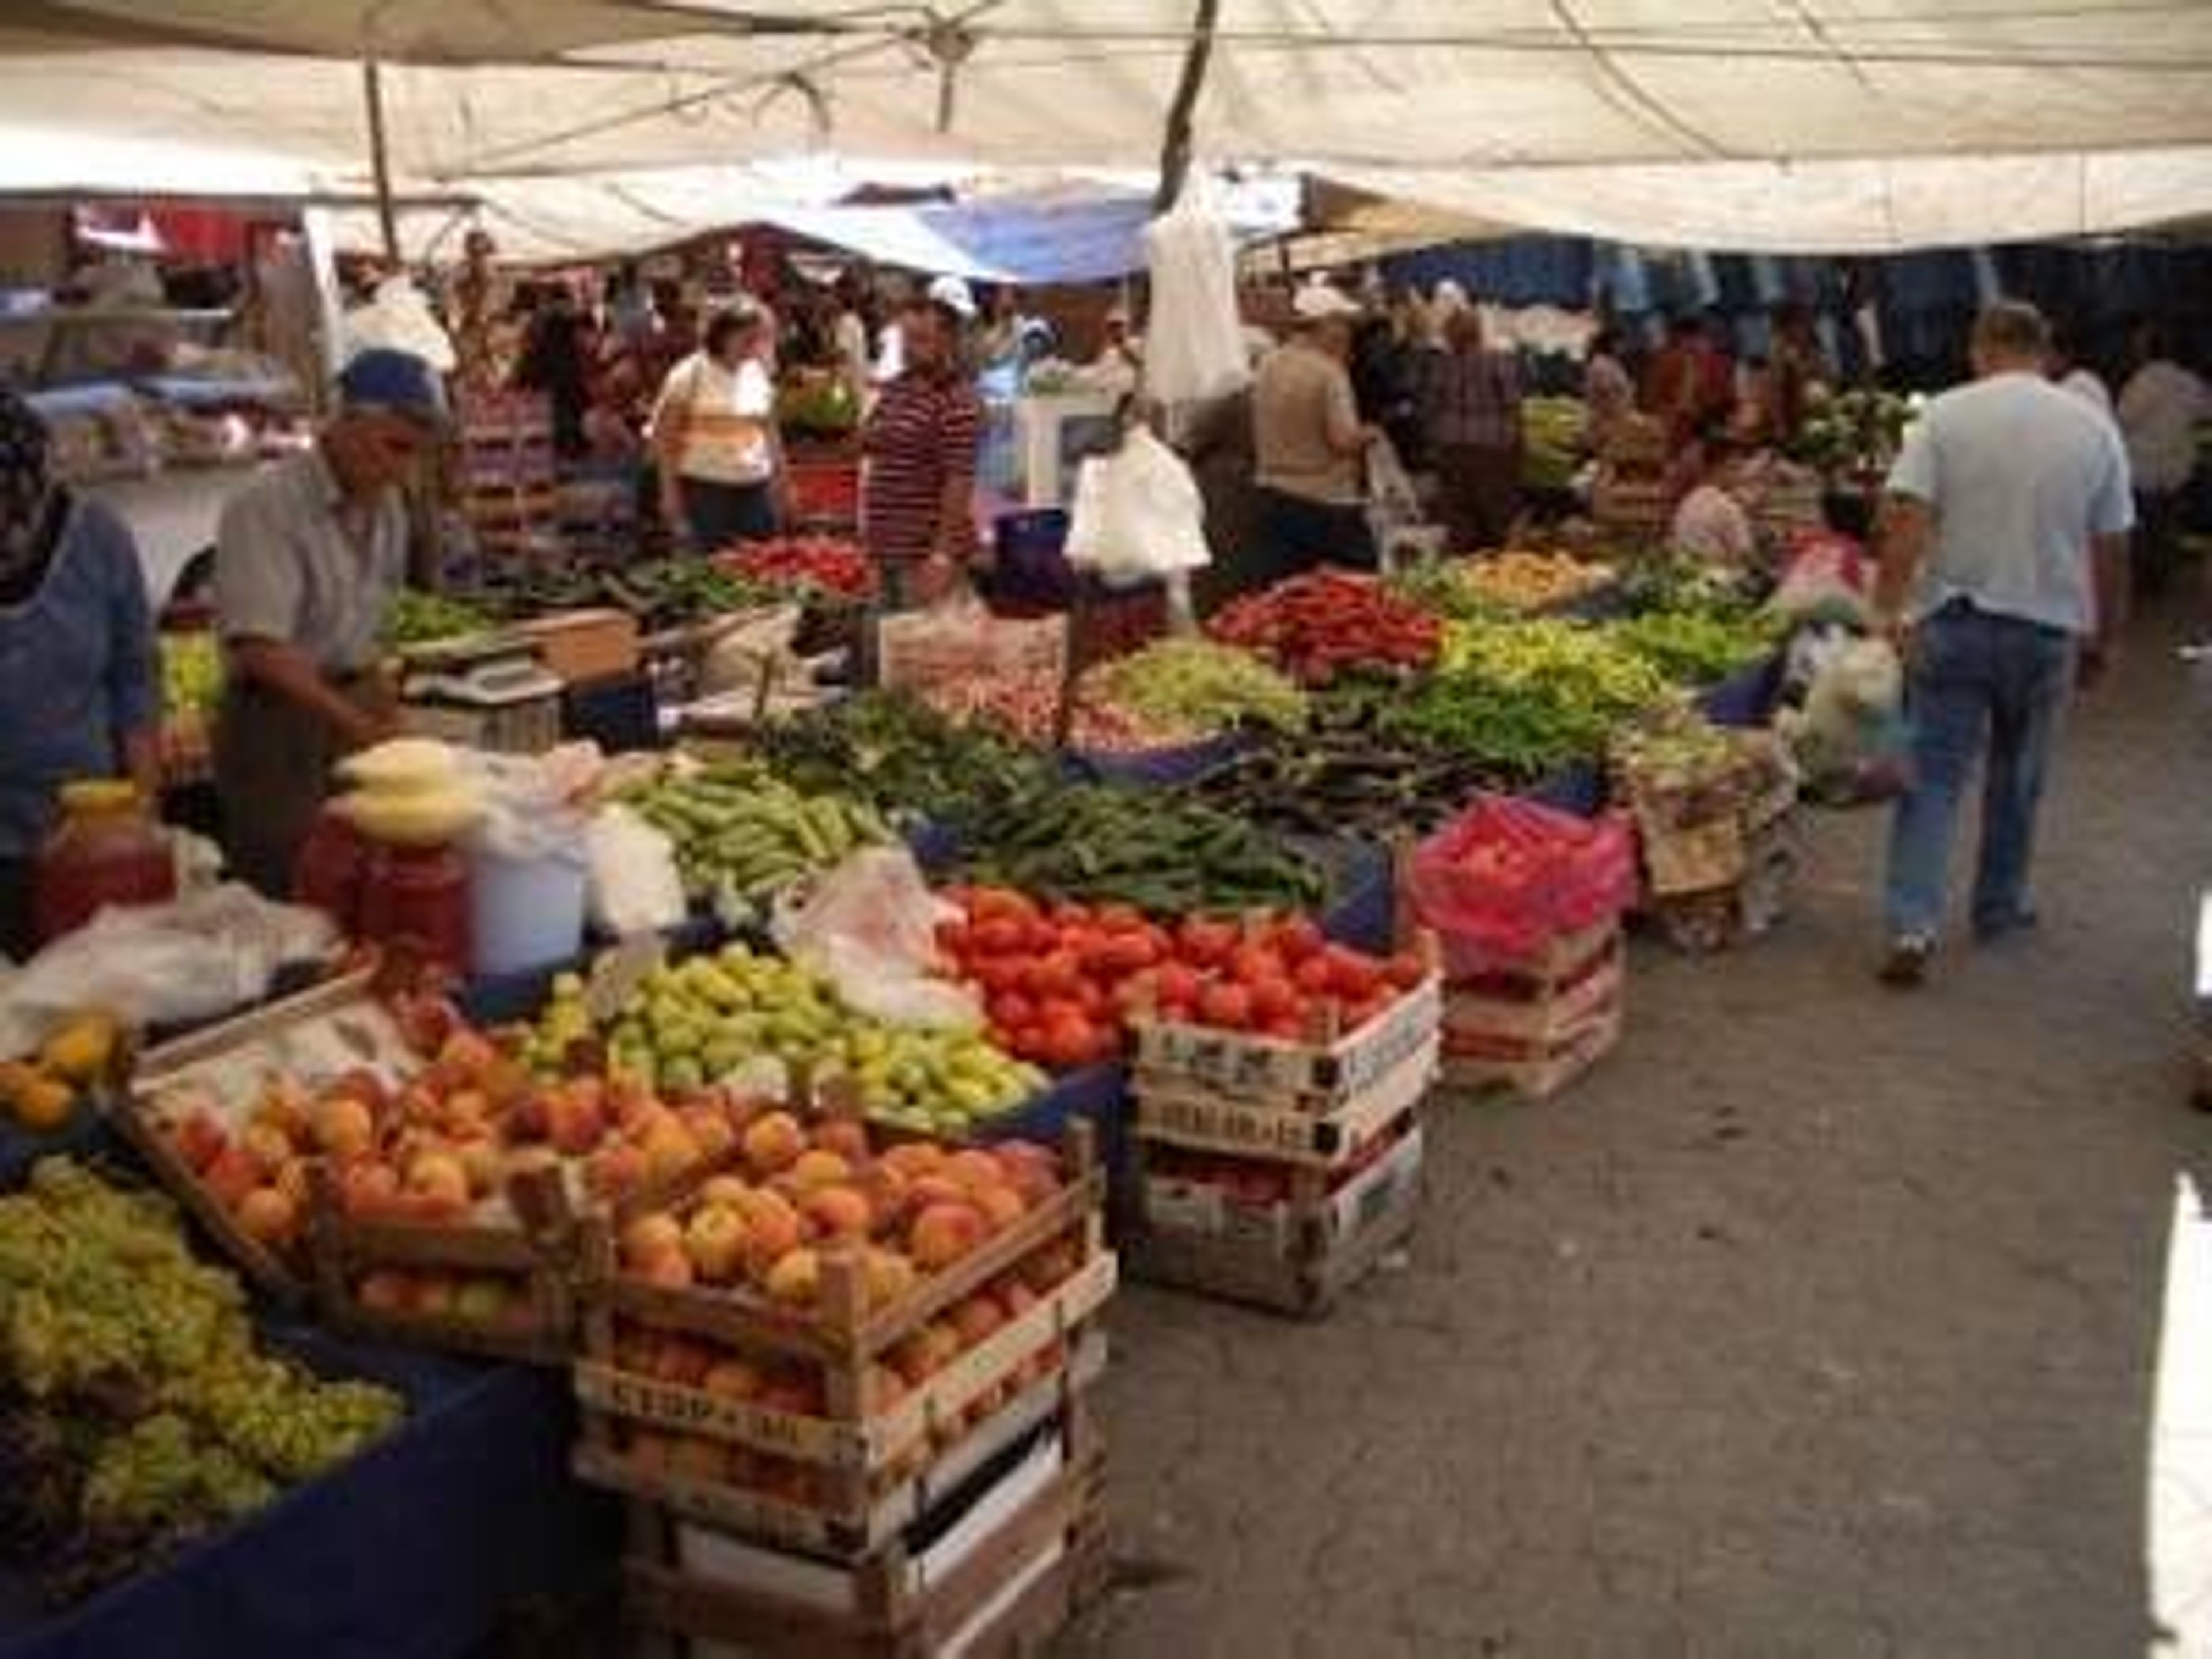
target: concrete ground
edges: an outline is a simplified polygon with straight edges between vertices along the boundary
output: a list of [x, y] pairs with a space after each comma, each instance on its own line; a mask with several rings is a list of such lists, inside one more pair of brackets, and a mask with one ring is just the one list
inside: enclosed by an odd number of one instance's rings
[[1314, 1326], [1135, 1286], [1118, 1304], [1106, 1397], [1119, 1588], [1067, 1645], [1075, 1653], [1140, 1656], [1985, 1656], [2212, 1654], [2212, 1243], [2198, 1196], [2212, 1170], [2212, 1121], [2187, 1109], [2194, 894], [2207, 875], [2212, 714], [2172, 656], [2175, 627], [2151, 623], [2115, 683], [2081, 705], [2045, 819], [2039, 936], [1994, 951], [1954, 951], [1915, 997], [1873, 984], [1880, 815], [1815, 817], [1792, 915], [1778, 934], [1735, 956], [1690, 961], [1643, 942], [1632, 960], [1627, 1037], [1595, 1073], [1550, 1104], [1437, 1104], [1426, 1213], [1408, 1256]]

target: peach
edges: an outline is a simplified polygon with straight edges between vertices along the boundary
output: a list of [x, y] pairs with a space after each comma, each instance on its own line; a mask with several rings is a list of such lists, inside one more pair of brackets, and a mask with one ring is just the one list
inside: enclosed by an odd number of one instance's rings
[[1047, 1293], [1073, 1275], [1080, 1263], [1076, 1247], [1071, 1241], [1061, 1240], [1040, 1250], [1028, 1259], [1018, 1271], [1030, 1289], [1041, 1294]]
[[482, 1034], [465, 1026], [450, 1033], [438, 1052], [435, 1065], [451, 1069], [464, 1079], [475, 1079], [501, 1058], [497, 1050]]
[[652, 1124], [639, 1144], [645, 1159], [647, 1180], [655, 1182], [666, 1182], [684, 1173], [699, 1161], [700, 1151], [696, 1142], [680, 1121], [672, 1115]]
[[734, 1207], [720, 1205], [709, 1205], [694, 1212], [684, 1232], [684, 1244], [698, 1279], [709, 1283], [725, 1282], [738, 1277], [748, 1237], [744, 1219]]
[[289, 1242], [296, 1233], [300, 1218], [300, 1208], [292, 1198], [275, 1187], [263, 1186], [250, 1191], [239, 1203], [235, 1213], [239, 1226], [247, 1236], [265, 1245], [279, 1245]]
[[724, 1398], [743, 1401], [757, 1399], [763, 1386], [763, 1376], [756, 1366], [740, 1358], [732, 1357], [715, 1361], [704, 1374], [699, 1385], [705, 1392]]
[[768, 1378], [757, 1401], [763, 1409], [804, 1416], [819, 1417], [826, 1414], [823, 1391], [818, 1382], [796, 1372], [786, 1372]]
[[974, 1188], [972, 1200], [983, 1217], [988, 1229], [995, 1232], [1014, 1225], [1027, 1213], [1028, 1205], [1019, 1193], [1009, 1184], [996, 1182]]
[[534, 1085], [530, 1071], [516, 1059], [500, 1054], [483, 1069], [478, 1077], [478, 1086], [491, 1109], [505, 1114], [531, 1097]]
[[300, 1213], [304, 1215], [311, 1201], [313, 1189], [310, 1159], [295, 1158], [276, 1170], [271, 1183], [276, 1189], [291, 1201]]
[[922, 1175], [911, 1179], [908, 1188], [908, 1206], [915, 1211], [937, 1204], [962, 1204], [969, 1201], [969, 1189], [941, 1173]]
[[507, 1104], [498, 1128], [501, 1137], [510, 1145], [532, 1145], [548, 1140], [550, 1133], [550, 1121], [544, 1095], [532, 1092], [521, 1095]]
[[726, 1110], [718, 1103], [699, 1101], [679, 1109], [678, 1117], [702, 1158], [715, 1158], [736, 1143], [736, 1132]]
[[796, 1305], [811, 1304], [817, 1298], [820, 1286], [820, 1257], [813, 1249], [802, 1246], [788, 1251], [776, 1260], [765, 1276], [765, 1288], [772, 1299]]
[[958, 1303], [949, 1312], [948, 1318], [958, 1334], [963, 1347], [971, 1347], [985, 1340], [1006, 1323], [1006, 1313], [999, 1303], [987, 1293], [978, 1293]]
[[635, 1218], [623, 1229], [620, 1239], [621, 1252], [626, 1259], [635, 1261], [663, 1251], [683, 1249], [686, 1236], [683, 1224], [671, 1213], [656, 1211]]
[[267, 1167], [252, 1152], [242, 1145], [227, 1147], [201, 1172], [208, 1188], [228, 1208], [235, 1208], [250, 1192], [263, 1185], [268, 1174]]
[[417, 1153], [407, 1164], [403, 1183], [408, 1191], [465, 1207], [471, 1201], [471, 1189], [467, 1170], [459, 1156], [451, 1152], [425, 1151]]
[[789, 1175], [798, 1187], [806, 1192], [842, 1184], [850, 1179], [853, 1169], [845, 1158], [835, 1152], [817, 1148], [802, 1152], [790, 1165]]
[[1004, 1180], [1033, 1207], [1054, 1195], [1060, 1188], [1057, 1160], [1050, 1152], [1025, 1142], [1010, 1142], [993, 1149]]
[[757, 1273], [799, 1245], [802, 1230], [799, 1215], [793, 1206], [780, 1194], [763, 1188], [750, 1192], [739, 1207], [748, 1231], [747, 1258]]
[[945, 1176], [972, 1194], [981, 1186], [1000, 1184], [1003, 1179], [1000, 1161], [988, 1152], [977, 1148], [957, 1152], [948, 1159], [943, 1171]]
[[383, 1079], [374, 1071], [363, 1067], [356, 1067], [337, 1077], [325, 1086], [323, 1096], [325, 1102], [333, 1097], [345, 1097], [359, 1101], [374, 1115], [389, 1109], [392, 1103], [392, 1092]]
[[647, 1171], [645, 1156], [637, 1147], [626, 1144], [614, 1144], [603, 1146], [586, 1159], [584, 1173], [586, 1190], [604, 1199], [615, 1199], [634, 1190], [644, 1182]]
[[1021, 1279], [1011, 1276], [994, 1283], [990, 1291], [1000, 1304], [1010, 1321], [1019, 1318], [1042, 1301], [1040, 1296]]
[[299, 1152], [291, 1139], [282, 1129], [269, 1122], [257, 1122], [246, 1128], [240, 1138], [240, 1146], [265, 1170], [272, 1170], [292, 1160]]
[[741, 1207], [753, 1188], [739, 1177], [726, 1175], [719, 1175], [708, 1179], [699, 1190], [702, 1204]]
[[947, 1322], [932, 1321], [896, 1345], [887, 1356], [890, 1364], [911, 1388], [919, 1388], [930, 1377], [957, 1358], [962, 1348], [957, 1333]]
[[490, 1194], [501, 1186], [506, 1173], [505, 1160], [497, 1145], [489, 1137], [476, 1137], [459, 1142], [454, 1152], [463, 1167], [471, 1195], [480, 1198]]
[[417, 1277], [413, 1301], [413, 1311], [421, 1315], [441, 1317], [451, 1316], [457, 1303], [458, 1287], [453, 1276], [443, 1273], [424, 1273]]
[[348, 1166], [340, 1178], [340, 1202], [344, 1214], [358, 1218], [371, 1218], [390, 1212], [392, 1204], [399, 1194], [398, 1173], [387, 1164], [368, 1160]]
[[171, 1130], [170, 1139], [182, 1158], [191, 1170], [203, 1175], [229, 1146], [228, 1133], [211, 1112], [203, 1106], [188, 1112]]
[[581, 1080], [546, 1096], [544, 1105], [547, 1137], [556, 1149], [571, 1157], [583, 1157], [596, 1149], [606, 1135], [607, 1117], [596, 1090], [586, 1091]]
[[373, 1146], [375, 1130], [374, 1114], [367, 1103], [354, 1094], [327, 1095], [314, 1107], [313, 1135], [314, 1144], [325, 1154], [339, 1158], [353, 1158], [367, 1153]]
[[781, 1111], [768, 1113], [749, 1123], [741, 1139], [746, 1163], [760, 1176], [769, 1176], [793, 1164], [805, 1148], [805, 1134], [797, 1119], [788, 1113]]
[[910, 1394], [911, 1390], [905, 1379], [895, 1370], [886, 1364], [876, 1364], [870, 1366], [864, 1376], [862, 1384], [862, 1409], [865, 1414], [874, 1415], [892, 1410]]
[[715, 1352], [705, 1343], [683, 1336], [668, 1336], [661, 1344], [652, 1370], [660, 1379], [681, 1387], [696, 1388], [702, 1384], [715, 1363]]
[[911, 1292], [920, 1279], [914, 1262], [908, 1257], [895, 1251], [872, 1246], [867, 1250], [864, 1262], [866, 1303], [872, 1307], [880, 1308], [892, 1305]]
[[970, 1204], [941, 1202], [930, 1204], [916, 1216], [909, 1238], [909, 1252], [919, 1267], [926, 1272], [945, 1268], [975, 1248], [986, 1231], [984, 1216]]
[[872, 1224], [872, 1214], [867, 1199], [851, 1186], [827, 1185], [809, 1193], [800, 1204], [803, 1215], [825, 1235], [832, 1237], [866, 1238]]
[[937, 1173], [945, 1160], [944, 1149], [933, 1142], [915, 1141], [896, 1145], [886, 1150], [878, 1161], [910, 1182]]
[[690, 1258], [680, 1246], [658, 1250], [646, 1256], [632, 1259], [626, 1265], [630, 1274], [647, 1284], [665, 1288], [680, 1289], [690, 1287], [696, 1281]]
[[362, 1276], [355, 1287], [355, 1297], [364, 1310], [382, 1314], [404, 1314], [414, 1305], [415, 1286], [410, 1274], [392, 1269], [376, 1269]]
[[877, 1224], [892, 1226], [906, 1212], [910, 1197], [910, 1186], [908, 1177], [879, 1163], [866, 1168], [858, 1177], [855, 1185], [868, 1201]]
[[248, 1118], [250, 1126], [270, 1128], [289, 1142], [302, 1143], [307, 1139], [312, 1127], [313, 1098], [298, 1079], [287, 1076], [270, 1079]]
[[636, 1132], [651, 1115], [663, 1109], [649, 1085], [641, 1079], [621, 1073], [611, 1079], [605, 1086], [605, 1099], [606, 1111], [612, 1122], [626, 1134]]
[[849, 1166], [856, 1168], [868, 1161], [870, 1152], [866, 1127], [858, 1118], [840, 1116], [825, 1119], [813, 1127], [811, 1139], [814, 1148], [842, 1157]]

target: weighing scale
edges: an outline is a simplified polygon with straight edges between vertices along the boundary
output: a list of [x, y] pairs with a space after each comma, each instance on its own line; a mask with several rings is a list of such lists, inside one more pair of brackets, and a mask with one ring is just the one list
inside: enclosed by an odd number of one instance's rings
[[410, 731], [485, 750], [513, 753], [540, 753], [560, 741], [562, 681], [543, 665], [538, 644], [520, 633], [502, 629], [404, 649], [402, 653], [401, 699], [404, 723]]

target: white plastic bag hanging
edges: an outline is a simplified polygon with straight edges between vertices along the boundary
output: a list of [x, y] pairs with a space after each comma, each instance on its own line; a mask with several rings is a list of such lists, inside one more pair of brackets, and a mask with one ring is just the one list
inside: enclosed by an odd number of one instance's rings
[[1110, 582], [1127, 582], [1200, 569], [1212, 562], [1204, 532], [1204, 502], [1188, 465], [1146, 428], [1138, 426], [1114, 454], [1085, 459], [1079, 472], [1066, 554], [1072, 567], [1095, 571]]
[[585, 829], [585, 840], [589, 865], [588, 914], [594, 927], [615, 938], [623, 938], [672, 928], [685, 920], [687, 903], [672, 840], [623, 805], [611, 805], [596, 812]]
[[1229, 228], [1202, 198], [1204, 191], [1196, 185], [1186, 188], [1173, 207], [1147, 227], [1145, 234], [1152, 289], [1145, 343], [1145, 381], [1147, 396], [1164, 404], [1200, 401], [1228, 396], [1247, 385], [1251, 373], [1237, 298], [1236, 249]]

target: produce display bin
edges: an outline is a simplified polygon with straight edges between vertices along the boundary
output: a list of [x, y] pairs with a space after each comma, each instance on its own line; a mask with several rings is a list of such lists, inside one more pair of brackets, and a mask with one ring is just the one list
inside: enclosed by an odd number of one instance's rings
[[1449, 1087], [1478, 1091], [1502, 1086], [1530, 1099], [1549, 1098], [1583, 1073], [1617, 1042], [1623, 1020], [1626, 958], [1619, 923], [1615, 921], [1557, 940], [1526, 963], [1456, 982], [1447, 990], [1443, 1023], [1443, 1081]]
[[1442, 1013], [1442, 977], [1433, 970], [1421, 985], [1402, 995], [1362, 1028], [1327, 1041], [1291, 1042], [1212, 1027], [1159, 1020], [1139, 1020], [1134, 1027], [1137, 1071], [1157, 1081], [1178, 1080], [1246, 1101], [1292, 1109], [1338, 1106], [1395, 1073], [1401, 1063], [1432, 1041]]
[[1167, 788], [1177, 787], [1200, 779], [1233, 757], [1243, 744], [1243, 738], [1232, 733], [1151, 750], [1126, 753], [1073, 750], [1063, 757], [1068, 771], [1081, 781]]
[[1584, 817], [1596, 817], [1607, 801], [1607, 780], [1603, 768], [1594, 763], [1577, 763], [1520, 792], [1524, 798]]
[[[1266, 1204], [1242, 1204], [1221, 1182], [1181, 1178], [1151, 1146], [1140, 1143], [1142, 1224], [1124, 1249], [1132, 1278], [1310, 1318], [1328, 1313], [1342, 1294], [1410, 1237], [1418, 1221], [1422, 1188], [1423, 1135], [1415, 1123], [1382, 1156], [1336, 1188], [1295, 1191], [1288, 1200]], [[1299, 1181], [1313, 1182], [1311, 1172], [1300, 1172]]]

